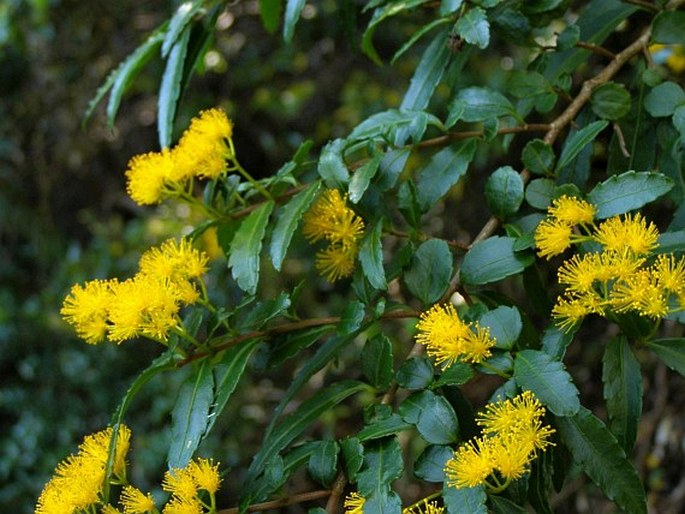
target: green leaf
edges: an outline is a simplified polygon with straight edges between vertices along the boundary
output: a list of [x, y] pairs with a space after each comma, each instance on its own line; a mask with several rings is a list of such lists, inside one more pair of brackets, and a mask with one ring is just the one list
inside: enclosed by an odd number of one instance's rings
[[600, 118], [608, 120], [615, 120], [623, 117], [630, 111], [631, 103], [631, 98], [630, 94], [623, 85], [613, 82], [609, 82], [602, 85], [593, 91], [591, 98], [591, 107], [593, 112]]
[[436, 302], [446, 290], [450, 281], [453, 268], [453, 257], [446, 242], [438, 239], [432, 239], [421, 244], [412, 257], [411, 265], [404, 275], [404, 281], [411, 293], [419, 299], [426, 305]]
[[214, 396], [213, 390], [214, 384], [210, 359], [204, 359], [183, 384], [180, 389], [177, 399], [171, 414], [172, 418], [171, 429], [171, 440], [167, 460], [169, 469], [182, 468], [187, 465], [205, 433], [210, 420], [209, 415]]
[[635, 357], [626, 338], [620, 337], [613, 339], [606, 345], [603, 360], [603, 367], [602, 380], [604, 384], [603, 394], [606, 404], [611, 432], [615, 435], [621, 445], [627, 452], [633, 447], [637, 433], [637, 427], [642, 409], [642, 377], [639, 363]]
[[522, 160], [525, 167], [532, 173], [543, 175], [551, 173], [553, 169], [555, 159], [555, 155], [551, 146], [540, 139], [534, 139], [527, 143], [522, 153]]
[[658, 246], [654, 251], [655, 254], [666, 253], [681, 253], [685, 252], [685, 229], [673, 232], [665, 232], [661, 234], [658, 239]]
[[203, 6], [203, 1], [188, 1], [181, 3], [174, 13], [169, 23], [161, 49], [161, 53], [163, 58], [167, 57], [172, 47], [177, 41], [181, 33], [192, 19]]
[[383, 153], [376, 153], [370, 160], [356, 170], [352, 176], [348, 186], [349, 198], [350, 201], [355, 204], [359, 202], [363, 196], [370, 183], [371, 180], [375, 175], [379, 168], [380, 163], [384, 155]]
[[171, 145], [174, 119], [182, 85], [183, 73], [190, 36], [192, 27], [188, 26], [183, 31], [171, 48], [163, 74], [158, 94], [158, 121], [157, 125], [160, 147], [168, 149]]
[[533, 255], [526, 253], [515, 253], [513, 247], [516, 239], [507, 237], [493, 236], [477, 243], [471, 247], [464, 257], [460, 272], [462, 284], [480, 285], [494, 282], [518, 273], [534, 262]]
[[321, 441], [310, 457], [308, 464], [308, 470], [310, 475], [316, 482], [325, 487], [329, 487], [335, 479], [337, 473], [338, 461], [338, 454], [340, 449], [336, 441], [328, 440], [330, 441]]
[[489, 328], [490, 334], [496, 341], [496, 347], [503, 349], [511, 349], [519, 337], [523, 326], [520, 314], [516, 307], [499, 306], [495, 309], [487, 312], [479, 319], [479, 324]]
[[282, 339], [275, 341], [270, 345], [269, 366], [274, 367], [279, 365], [298, 354], [302, 349], [307, 348], [320, 339], [325, 334], [333, 330], [334, 326], [328, 325], [313, 328], [288, 334]]
[[331, 188], [345, 186], [350, 180], [349, 172], [343, 160], [343, 151], [344, 141], [341, 139], [335, 139], [327, 144], [322, 150], [320, 156], [317, 170], [319, 175], [322, 177], [327, 187]]
[[273, 264], [276, 270], [280, 271], [284, 259], [291, 242], [294, 233], [298, 226], [301, 219], [316, 197], [320, 188], [320, 182], [314, 181], [313, 183], [293, 197], [279, 212], [270, 243], [270, 256]]
[[[394, 141], [397, 137], [398, 132], [406, 129], [415, 143], [420, 141], [428, 125], [443, 128], [441, 121], [435, 116], [424, 111], [418, 110], [406, 110], [391, 109], [373, 114], [357, 125], [346, 139], [348, 141], [357, 141], [375, 139]], [[411, 151], [407, 148], [394, 150], [394, 152]]]
[[286, 43], [291, 43], [294, 33], [295, 26], [299, 19], [302, 11], [306, 3], [306, 0], [286, 0], [285, 16], [283, 30], [283, 36]]
[[597, 207], [597, 219], [603, 219], [630, 211], [641, 207], [670, 191], [674, 185], [672, 179], [660, 173], [628, 171], [622, 174], [613, 176], [605, 181], [598, 184], [588, 193], [587, 200]]
[[431, 386], [432, 389], [446, 385], [461, 385], [466, 383], [473, 377], [474, 372], [471, 366], [465, 363], [454, 363], [442, 372], [436, 381]]
[[433, 366], [427, 357], [413, 357], [406, 360], [398, 370], [396, 378], [399, 386], [408, 389], [422, 389], [428, 386], [433, 381], [434, 370]]
[[667, 367], [685, 376], [685, 338], [663, 338], [647, 342], [647, 345]]
[[372, 385], [377, 388], [383, 390], [387, 389], [391, 381], [394, 374], [392, 344], [390, 340], [383, 334], [379, 334], [367, 341], [362, 352], [361, 357], [362, 371]]
[[679, 11], [662, 11], [654, 18], [651, 36], [653, 42], [664, 44], [676, 44], [681, 45], [685, 44], [685, 12]]
[[453, 187], [466, 172], [469, 164], [473, 157], [477, 146], [475, 139], [468, 139], [447, 147], [433, 155], [428, 163], [421, 172], [417, 182], [417, 199], [422, 210], [426, 212], [443, 196]]
[[567, 165], [582, 151], [584, 147], [592, 142], [597, 136], [609, 123], [604, 120], [599, 120], [589, 124], [568, 137], [564, 145], [561, 155], [555, 169], [559, 170], [563, 168]]
[[252, 482], [260, 475], [271, 458], [285, 448], [323, 413], [329, 410], [350, 396], [367, 388], [365, 384], [352, 380], [342, 380], [331, 385], [324, 389], [320, 390], [300, 405], [294, 412], [280, 420], [278, 425], [265, 437], [262, 446], [253, 459], [247, 473], [247, 483]]
[[450, 486], [445, 482], [443, 486], [442, 495], [447, 514], [488, 514], [488, 510], [485, 504], [487, 497], [484, 487], [480, 486], [468, 488], [458, 488]]
[[444, 470], [446, 462], [455, 454], [451, 447], [439, 445], [431, 445], [426, 447], [422, 453], [417, 459], [414, 465], [414, 474], [419, 478], [428, 482], [442, 482], [446, 479]]
[[438, 18], [427, 24], [424, 25], [412, 34], [411, 38], [404, 43], [400, 49], [396, 51], [391, 60], [391, 65], [394, 65], [400, 57], [406, 53], [420, 38], [437, 27], [451, 22], [450, 18]]
[[436, 34], [433, 40], [426, 48], [410, 82], [409, 88], [407, 90], [400, 106], [400, 110], [422, 110], [426, 108], [434, 92], [442, 77], [450, 58], [450, 53], [445, 41], [447, 34], [447, 30], [442, 30]]
[[411, 153], [411, 148], [407, 147], [391, 150], [386, 152], [380, 164], [378, 177], [375, 185], [382, 191], [386, 191], [394, 187], [406, 164]]
[[383, 219], [379, 219], [374, 226], [372, 230], [367, 232], [364, 236], [360, 244], [359, 257], [364, 274], [368, 280], [372, 287], [383, 290], [387, 288], [387, 284], [383, 264], [383, 252], [381, 239], [383, 224]]
[[495, 215], [500, 218], [506, 218], [517, 212], [524, 198], [524, 186], [523, 181], [519, 173], [509, 166], [503, 166], [494, 171], [487, 180], [485, 187], [485, 192], [486, 200], [491, 211]]
[[457, 11], [461, 6], [464, 0], [441, 0], [440, 11], [440, 15], [445, 16], [453, 13]]
[[109, 126], [113, 126], [116, 115], [123, 95], [128, 88], [133, 79], [140, 71], [144, 65], [156, 52], [157, 48], [161, 45], [165, 35], [167, 25], [166, 23], [160, 27], [142, 44], [121, 63], [118, 68], [109, 75], [105, 83], [99, 90], [86, 111], [86, 118], [88, 118], [97, 104], [104, 96], [111, 81], [111, 91], [106, 110], [107, 118]]
[[507, 90], [514, 97], [523, 99], [528, 98], [532, 98], [553, 93], [554, 89], [547, 79], [540, 73], [533, 71], [513, 71], [509, 80]]
[[354, 301], [348, 303], [343, 310], [340, 321], [338, 323], [336, 333], [341, 336], [345, 336], [359, 330], [364, 319], [365, 315], [365, 304], [359, 301]]
[[680, 135], [680, 140], [685, 142], [685, 105], [680, 105], [674, 111], [672, 120], [674, 126], [678, 131]]
[[413, 427], [413, 425], [402, 420], [402, 419], [398, 414], [394, 413], [387, 418], [373, 422], [362, 429], [357, 435], [358, 441], [367, 441], [381, 438], [397, 434], [402, 431], [407, 430]]
[[381, 488], [376, 492], [371, 494], [366, 500], [363, 507], [364, 514], [402, 514], [402, 505], [400, 497], [394, 491]]
[[206, 433], [209, 433], [217, 419], [223, 411], [245, 370], [248, 360], [254, 352], [259, 342], [258, 338], [251, 341], [246, 341], [236, 346], [225, 351], [220, 361], [214, 365], [214, 396], [207, 426]]
[[490, 40], [490, 29], [488, 20], [484, 10], [479, 7], [473, 7], [460, 17], [454, 27], [456, 33], [466, 42], [477, 46], [482, 49], [487, 48]]
[[668, 81], [660, 84], [655, 87], [645, 96], [644, 103], [644, 107], [651, 116], [656, 117], [667, 117], [672, 115], [677, 107], [685, 103], [685, 92], [678, 84]]
[[[376, 442], [365, 447], [364, 463], [362, 468], [357, 474], [357, 487], [359, 494], [368, 500], [373, 496], [381, 496], [390, 489], [390, 483], [401, 476], [403, 469], [402, 451], [396, 437], [390, 437]], [[364, 512], [367, 513], [365, 504]]]
[[557, 49], [562, 51], [572, 49], [580, 39], [580, 28], [576, 25], [568, 25], [559, 35], [557, 38]]
[[283, 314], [291, 305], [291, 300], [289, 295], [285, 292], [281, 292], [276, 298], [262, 300], [241, 309], [235, 313], [238, 318], [235, 323], [235, 327], [238, 331], [255, 330], [261, 329], [264, 326], [271, 320]]
[[574, 461], [580, 465], [588, 476], [595, 482], [609, 499], [614, 501], [620, 508], [632, 514], [647, 513], [644, 489], [635, 469], [616, 440], [603, 423], [588, 410], [581, 406], [578, 413], [571, 417], [557, 417], [556, 427], [565, 445], [573, 456]]
[[561, 362], [553, 360], [547, 353], [535, 350], [523, 350], [516, 354], [514, 365], [514, 378], [521, 389], [532, 391], [551, 412], [558, 416], [570, 416], [576, 414], [580, 406], [578, 396], [579, 392], [573, 383], [572, 379]]
[[228, 265], [232, 270], [232, 275], [241, 289], [249, 294], [255, 294], [259, 278], [260, 253], [262, 246], [262, 242], [267, 224], [274, 205], [272, 200], [261, 205], [243, 220], [231, 243]]
[[493, 514], [525, 514], [528, 512], [527, 510], [508, 499], [497, 495], [492, 495], [489, 497], [493, 510]]
[[515, 115], [516, 111], [510, 101], [500, 93], [483, 87], [468, 87], [470, 88], [461, 89], [450, 105], [447, 125], [451, 125], [458, 120], [462, 120], [468, 122], [477, 122], [505, 116]]
[[553, 180], [541, 178], [532, 180], [526, 188], [525, 195], [526, 201], [533, 207], [537, 209], [546, 210], [549, 206], [554, 196], [555, 185]]
[[399, 410], [400, 414], [405, 422], [414, 424], [421, 435], [427, 442], [435, 444], [447, 444], [456, 442], [459, 428], [457, 418], [453, 408], [445, 398], [430, 391], [424, 390], [413, 394], [401, 403]]
[[264, 27], [270, 34], [275, 33], [279, 24], [282, 5], [282, 0], [259, 0], [259, 11], [261, 20]]
[[362, 466], [364, 457], [364, 448], [357, 437], [349, 437], [342, 440], [340, 444], [345, 465], [345, 470], [348, 477], [351, 482], [356, 482], [356, 474]]
[[575, 334], [574, 331], [565, 332], [554, 325], [552, 325], [547, 328], [543, 334], [541, 343], [543, 351], [553, 358], [551, 359], [561, 361], [568, 346], [573, 340]]

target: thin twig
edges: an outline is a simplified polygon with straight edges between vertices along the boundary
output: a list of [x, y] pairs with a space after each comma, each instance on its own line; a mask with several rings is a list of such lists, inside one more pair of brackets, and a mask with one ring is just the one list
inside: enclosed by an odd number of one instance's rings
[[[419, 148], [425, 148], [439, 146], [443, 146], [457, 140], [480, 137], [484, 136], [484, 130], [472, 130], [468, 131], [462, 131], [449, 133], [444, 135], [422, 141], [415, 146]], [[547, 132], [551, 127], [547, 124], [535, 123], [537, 124], [526, 124], [519, 126], [502, 128], [497, 131], [497, 135], [503, 135], [528, 132]]]
[[615, 132], [617, 136], [620, 149], [624, 157], [629, 158], [631, 157], [631, 155], [627, 148], [625, 139], [622, 130], [620, 126], [616, 121], [612, 125]]
[[579, 41], [575, 45], [576, 47], [591, 51], [596, 54], [613, 59], [616, 57], [616, 54], [605, 48], [595, 44]]
[[[278, 500], [271, 501], [254, 504], [247, 507], [247, 512], [258, 512], [275, 509], [295, 504], [316, 500], [327, 497], [332, 494], [330, 490], [320, 490], [310, 492], [302, 493]], [[242, 511], [239, 507], [218, 510], [216, 514], [237, 514]]]

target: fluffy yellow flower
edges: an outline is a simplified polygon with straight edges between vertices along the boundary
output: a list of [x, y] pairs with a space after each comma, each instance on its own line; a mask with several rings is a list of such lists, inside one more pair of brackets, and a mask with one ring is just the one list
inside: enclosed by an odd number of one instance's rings
[[84, 286], [74, 285], [64, 301], [60, 312], [64, 319], [75, 328], [78, 335], [90, 344], [96, 344], [105, 340], [107, 332], [107, 309], [113, 298], [112, 288], [117, 284], [115, 280], [104, 281], [99, 279], [87, 282]]
[[492, 461], [490, 441], [488, 438], [478, 438], [462, 445], [455, 451], [454, 455], [445, 465], [446, 482], [449, 486], [459, 488], [465, 488], [474, 487], [483, 484], [487, 478], [494, 470]]
[[558, 221], [569, 225], [584, 224], [591, 224], [596, 214], [596, 208], [591, 204], [581, 199], [564, 195], [560, 198], [554, 199], [548, 211], [551, 216]]
[[326, 189], [303, 217], [303, 234], [310, 242], [315, 242], [321, 239], [325, 239], [334, 244], [339, 244], [345, 247], [356, 246], [364, 230], [364, 222], [352, 209], [347, 206], [347, 195], [343, 195], [336, 189]]
[[128, 168], [125, 173], [127, 180], [127, 192], [134, 201], [140, 205], [153, 205], [160, 202], [173, 192], [175, 182], [179, 181], [175, 160], [171, 151], [166, 149], [160, 152], [151, 152], [133, 157], [128, 164]]
[[424, 500], [422, 503], [413, 507], [403, 509], [401, 514], [443, 514], [446, 508], [438, 506], [437, 502], [434, 501], [430, 502]]
[[567, 285], [567, 290], [581, 293], [585, 293], [591, 291], [596, 280], [601, 267], [598, 254], [590, 253], [591, 254], [580, 255], [576, 254], [564, 262], [558, 271], [558, 283]]
[[125, 485], [122, 491], [120, 501], [124, 509], [124, 514], [143, 514], [155, 511], [155, 505], [151, 493], [146, 494], [134, 487], [129, 485]]
[[647, 254], [658, 246], [658, 242], [659, 233], [655, 225], [652, 223], [647, 224], [646, 220], [638, 213], [633, 216], [629, 213], [623, 218], [616, 216], [608, 219], [598, 226], [593, 235], [593, 239], [604, 247], [605, 251], [613, 251], [621, 253], [628, 250], [637, 255]]
[[198, 488], [205, 490], [212, 494], [216, 493], [220, 487], [221, 481], [218, 468], [219, 465], [214, 463], [212, 459], [199, 458], [197, 461], [191, 461], [188, 466], [188, 473], [190, 474]]
[[179, 242], [174, 239], [167, 240], [158, 247], [153, 247], [143, 254], [139, 262], [139, 268], [141, 273], [162, 278], [167, 278], [173, 281], [198, 278], [207, 272], [208, 257], [205, 253], [194, 248], [188, 239], [184, 238]]
[[203, 509], [200, 500], [196, 498], [188, 499], [182, 499], [174, 496], [165, 506], [163, 510], [163, 514], [203, 514]]
[[193, 477], [187, 468], [175, 468], [166, 472], [162, 484], [162, 489], [173, 494], [172, 495], [181, 500], [191, 501], [197, 496], [197, 485]]
[[538, 225], [535, 231], [534, 237], [539, 256], [544, 257], [549, 260], [553, 256], [561, 254], [571, 245], [572, 233], [572, 228], [569, 224], [553, 219], [544, 219]]
[[352, 492], [344, 499], [345, 514], [363, 514], [363, 506], [365, 502], [365, 498], [364, 498], [356, 492]]
[[100, 513], [101, 514], [122, 514], [120, 510], [116, 508], [109, 504], [106, 505], [101, 508]]
[[174, 160], [179, 174], [185, 177], [197, 176], [212, 179], [217, 178], [228, 171], [227, 160], [234, 156], [229, 140], [231, 139], [233, 131], [233, 124], [224, 111], [214, 108], [201, 112], [197, 117], [193, 118], [189, 127], [182, 136], [178, 144], [174, 149]]
[[458, 316], [454, 307], [450, 304], [443, 305], [434, 305], [429, 311], [422, 313], [417, 325], [418, 333], [415, 340], [427, 347], [427, 354], [435, 359], [436, 363], [440, 365], [445, 369], [458, 361], [476, 363], [481, 362], [491, 355], [490, 349], [495, 345], [495, 340], [489, 335], [489, 330], [476, 324], [464, 323]]
[[669, 292], [679, 293], [685, 289], [685, 258], [676, 259], [673, 254], [660, 254], [657, 258], [654, 264], [653, 272], [657, 279], [658, 285], [665, 290]]
[[348, 277], [354, 272], [358, 250], [356, 246], [344, 247], [340, 245], [331, 245], [317, 252], [315, 264], [318, 272], [330, 282], [332, 283], [342, 278]]

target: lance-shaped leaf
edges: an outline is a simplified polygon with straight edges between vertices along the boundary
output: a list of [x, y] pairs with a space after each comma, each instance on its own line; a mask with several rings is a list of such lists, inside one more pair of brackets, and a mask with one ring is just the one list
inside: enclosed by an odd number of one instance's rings
[[161, 82], [158, 95], [158, 132], [160, 147], [165, 148], [170, 147], [176, 110], [181, 90], [183, 78], [183, 74], [191, 31], [192, 27], [188, 26], [183, 29], [180, 36], [171, 47]]
[[639, 363], [635, 357], [626, 338], [620, 337], [612, 340], [606, 345], [603, 360], [603, 369], [602, 380], [604, 384], [603, 392], [609, 417], [609, 427], [623, 448], [628, 452], [633, 446], [637, 433], [637, 427], [642, 409], [642, 378]]
[[384, 155], [383, 153], [376, 153], [371, 159], [356, 170], [351, 179], [348, 186], [349, 198], [352, 203], [358, 203], [362, 198], [369, 185], [371, 180], [378, 170], [381, 161]]
[[264, 440], [262, 446], [255, 456], [247, 472], [247, 483], [254, 481], [264, 470], [271, 458], [285, 448], [317, 419], [323, 413], [332, 408], [350, 396], [369, 387], [361, 382], [351, 380], [342, 380], [320, 391], [300, 405], [294, 412], [280, 420], [278, 425]]
[[497, 281], [520, 272], [535, 261], [532, 254], [514, 251], [515, 238], [494, 236], [477, 243], [468, 251], [463, 260], [460, 272], [462, 282], [466, 284], [481, 285]]
[[608, 498], [616, 502], [619, 507], [632, 514], [641, 514], [647, 512], [644, 489], [636, 471], [615, 438], [603, 423], [588, 410], [581, 406], [578, 413], [571, 417], [557, 417], [556, 427], [565, 445], [573, 456], [574, 461], [580, 465], [585, 472], [600, 488]]
[[648, 342], [647, 345], [659, 358], [669, 368], [676, 371], [685, 377], [685, 338], [664, 338]]
[[332, 483], [337, 473], [339, 446], [336, 441], [328, 440], [326, 441], [320, 441], [311, 456], [308, 463], [308, 470], [311, 477], [317, 482], [325, 487], [329, 487]]
[[556, 167], [557, 171], [563, 168], [568, 164], [582, 151], [584, 147], [592, 142], [597, 136], [609, 123], [604, 120], [600, 120], [589, 124], [576, 132], [567, 139]]
[[274, 201], [269, 201], [261, 205], [243, 220], [231, 243], [228, 265], [232, 270], [232, 275], [241, 289], [249, 294], [255, 294], [259, 278], [260, 253], [267, 223], [274, 206]]
[[587, 200], [597, 207], [597, 218], [602, 219], [621, 214], [641, 207], [670, 191], [674, 185], [672, 179], [660, 173], [628, 171], [619, 175], [615, 175], [595, 186], [588, 194]]
[[259, 0], [259, 13], [264, 27], [271, 35], [277, 30], [280, 19], [282, 0]]
[[413, 427], [413, 425], [404, 421], [398, 414], [394, 413], [388, 417], [381, 420], [373, 422], [362, 429], [357, 435], [357, 439], [362, 442], [365, 441], [377, 439], [391, 435], [397, 434], [402, 431], [407, 430]]
[[363, 238], [360, 244], [359, 259], [361, 263], [364, 274], [372, 286], [377, 289], [386, 289], [387, 285], [383, 263], [383, 252], [381, 239], [383, 224], [382, 218], [377, 221], [372, 230], [368, 231]]
[[295, 26], [299, 19], [306, 2], [306, 0], [287, 0], [286, 5], [283, 30], [283, 36], [285, 41], [289, 43], [293, 38]]
[[203, 6], [203, 1], [194, 0], [196, 1], [187, 1], [180, 4], [171, 19], [162, 44], [161, 51], [162, 57], [167, 57], [174, 43], [176, 43], [181, 33], [186, 27], [191, 20], [200, 10]]
[[368, 500], [374, 496], [383, 497], [390, 489], [390, 483], [401, 476], [403, 469], [402, 451], [396, 437], [391, 437], [366, 445], [362, 469], [356, 475], [359, 494]]
[[327, 187], [331, 188], [345, 185], [350, 181], [349, 172], [346, 166], [343, 158], [344, 142], [342, 139], [335, 139], [325, 145], [320, 154], [317, 171], [324, 181]]
[[394, 373], [393, 366], [392, 342], [383, 334], [378, 334], [367, 341], [362, 352], [362, 369], [369, 382], [375, 387], [384, 390], [389, 386]]
[[470, 87], [459, 90], [456, 97], [450, 105], [450, 111], [447, 124], [450, 125], [459, 119], [469, 122], [478, 122], [509, 115], [515, 115], [516, 111], [510, 101], [500, 93], [483, 87]]
[[549, 410], [558, 416], [571, 416], [578, 412], [580, 405], [578, 397], [579, 392], [573, 383], [572, 379], [561, 362], [553, 360], [547, 353], [535, 350], [524, 350], [517, 353], [514, 364], [514, 378], [521, 389], [532, 391]]
[[283, 208], [278, 216], [271, 238], [270, 247], [270, 254], [273, 265], [280, 272], [281, 266], [292, 239], [293, 234], [297, 228], [302, 217], [312, 203], [320, 188], [320, 183], [317, 180], [293, 197]]
[[209, 415], [214, 397], [214, 383], [210, 359], [204, 359], [184, 383], [181, 387], [172, 413], [171, 442], [167, 459], [169, 468], [182, 468], [187, 465], [198, 446], [204, 434], [209, 423]]

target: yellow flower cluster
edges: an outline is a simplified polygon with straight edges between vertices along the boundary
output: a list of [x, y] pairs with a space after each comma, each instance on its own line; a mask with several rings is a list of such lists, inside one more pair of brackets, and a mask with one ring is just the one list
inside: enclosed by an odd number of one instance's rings
[[648, 262], [654, 249], [658, 246], [659, 232], [653, 223], [649, 223], [639, 214], [612, 217], [598, 224], [591, 221], [583, 223], [584, 233], [575, 234], [561, 245], [561, 237], [556, 238], [550, 237], [551, 227], [560, 222], [558, 202], [549, 210], [551, 217], [541, 222], [535, 236], [540, 255], [549, 257], [562, 252], [573, 243], [589, 242], [601, 245], [601, 251], [574, 255], [563, 263], [558, 272], [558, 282], [566, 287], [564, 294], [560, 296], [553, 310], [553, 316], [560, 327], [568, 330], [589, 314], [607, 315], [632, 311], [655, 320], [685, 308], [685, 260], [676, 258], [671, 254], [663, 254]]
[[343, 196], [337, 189], [326, 189], [304, 216], [303, 221], [303, 235], [312, 243], [325, 239], [329, 243], [326, 248], [318, 252], [316, 258], [316, 266], [318, 271], [331, 282], [351, 275], [354, 270], [356, 260], [359, 250], [359, 241], [363, 233], [364, 227], [363, 219], [347, 206], [347, 195]]
[[[163, 514], [202, 514], [205, 508], [212, 513], [216, 510], [215, 495], [219, 488], [221, 483], [218, 467], [211, 459], [202, 459], [192, 460], [185, 468], [175, 469], [166, 472], [162, 485], [162, 489], [172, 494], [163, 510]], [[200, 491], [206, 491], [209, 495], [209, 503], [204, 502], [200, 495]]]
[[190, 191], [193, 177], [214, 179], [229, 171], [227, 161], [235, 157], [232, 142], [233, 126], [224, 111], [216, 108], [203, 111], [191, 121], [189, 128], [185, 131], [177, 145], [172, 149], [164, 149], [160, 152], [151, 152], [135, 156], [129, 161], [126, 173], [127, 183], [127, 191], [132, 199], [140, 205], [154, 205], [171, 196], [182, 196]]
[[419, 332], [416, 336], [416, 340], [427, 347], [428, 355], [435, 358], [436, 363], [442, 365], [443, 370], [458, 361], [474, 363], [478, 363], [491, 356], [491, 349], [495, 344], [495, 340], [491, 337], [488, 329], [480, 326], [476, 323], [465, 323], [459, 318], [455, 309], [451, 304], [441, 305], [436, 304], [428, 311], [421, 314], [421, 318], [417, 325]]
[[[108, 458], [110, 441], [112, 437], [112, 427], [108, 429], [86, 436], [77, 453], [69, 456], [56, 467], [54, 475], [45, 486], [38, 500], [35, 514], [70, 514], [88, 509], [100, 502], [105, 476], [105, 469]], [[112, 471], [114, 479], [119, 483], [126, 483], [126, 456], [129, 448], [130, 430], [123, 424], [118, 430], [115, 454]]]
[[531, 461], [536, 457], [538, 450], [544, 450], [550, 443], [549, 438], [554, 431], [550, 426], [541, 424], [545, 409], [531, 391], [525, 391], [514, 398], [490, 404], [477, 420], [478, 424], [483, 428], [483, 435], [460, 446], [445, 466], [446, 482], [450, 487], [465, 488], [484, 485], [493, 492], [498, 492], [506, 488], [511, 481], [520, 477], [529, 470]]
[[[437, 502], [424, 500], [402, 510], [402, 514], [443, 514], [445, 510], [444, 507], [438, 507]], [[366, 499], [356, 492], [351, 492], [344, 500], [345, 514], [363, 514], [363, 510]]]
[[586, 226], [593, 223], [596, 210], [594, 206], [583, 200], [565, 195], [553, 201], [548, 211], [550, 216], [539, 223], [535, 233], [535, 239], [539, 255], [548, 259], [565, 251], [573, 243], [582, 240], [575, 236], [573, 230], [576, 225]]
[[144, 253], [139, 262], [139, 271], [134, 277], [121, 282], [116, 279], [90, 281], [83, 285], [75, 284], [63, 303], [61, 314], [66, 321], [74, 326], [79, 336], [92, 345], [107, 340], [118, 343], [139, 336], [143, 336], [166, 343], [170, 331], [179, 327], [181, 323], [179, 312], [183, 305], [194, 304], [200, 297], [196, 284], [207, 269], [207, 255], [193, 248], [189, 240], [183, 239], [179, 243], [171, 238], [159, 247], [154, 247]]

